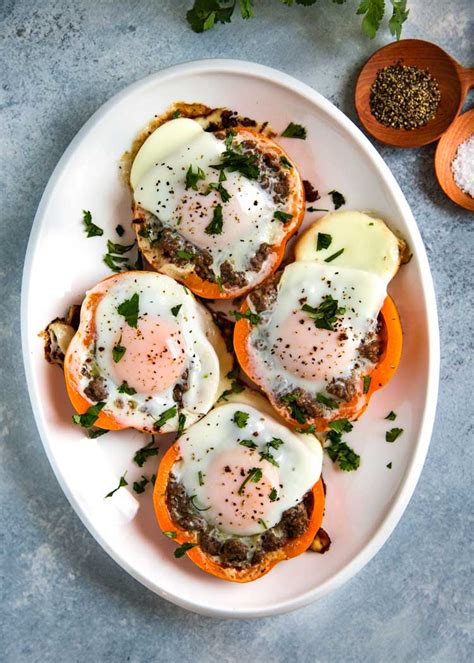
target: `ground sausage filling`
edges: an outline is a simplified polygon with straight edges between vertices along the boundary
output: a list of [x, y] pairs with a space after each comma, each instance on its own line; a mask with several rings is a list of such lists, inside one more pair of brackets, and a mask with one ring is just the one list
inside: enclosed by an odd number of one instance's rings
[[241, 537], [227, 534], [215, 526], [208, 523], [200, 511], [194, 506], [193, 501], [186, 493], [184, 486], [175, 479], [174, 475], [170, 475], [166, 493], [167, 507], [172, 520], [184, 530], [198, 532], [198, 544], [203, 551], [215, 558], [215, 561], [225, 567], [240, 569], [248, 568], [262, 561], [266, 553], [275, 551], [283, 547], [288, 541], [301, 535], [307, 530], [313, 506], [313, 496], [311, 492], [307, 493], [299, 504], [283, 512], [282, 518], [277, 525], [257, 535]]

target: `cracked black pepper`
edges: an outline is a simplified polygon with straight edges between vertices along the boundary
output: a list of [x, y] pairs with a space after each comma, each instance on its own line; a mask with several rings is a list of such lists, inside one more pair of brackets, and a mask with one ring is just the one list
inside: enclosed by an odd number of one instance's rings
[[396, 63], [379, 70], [371, 89], [370, 98], [370, 106], [372, 114], [382, 124], [387, 127], [410, 130], [425, 126], [436, 114], [441, 97], [438, 84], [428, 71], [412, 66], [405, 66], [400, 63]]

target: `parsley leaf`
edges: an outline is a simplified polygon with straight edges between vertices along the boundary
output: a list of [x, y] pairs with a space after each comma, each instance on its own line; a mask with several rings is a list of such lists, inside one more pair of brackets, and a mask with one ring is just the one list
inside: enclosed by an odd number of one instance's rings
[[290, 122], [286, 128], [281, 134], [282, 137], [295, 138], [304, 140], [307, 136], [307, 132], [305, 128], [301, 125], [291, 122]]
[[391, 0], [393, 8], [392, 16], [389, 21], [389, 26], [390, 32], [398, 41], [400, 38], [403, 24], [407, 19], [410, 11], [406, 9], [407, 4], [407, 0]]
[[334, 325], [339, 321], [338, 316], [343, 316], [346, 310], [344, 307], [339, 307], [338, 302], [330, 295], [326, 295], [321, 303], [318, 307], [313, 307], [307, 304], [303, 305], [301, 310], [307, 312], [317, 328], [334, 331]]
[[162, 531], [162, 534], [166, 536], [167, 538], [174, 539], [177, 537], [177, 532], [175, 531]]
[[318, 251], [326, 249], [331, 245], [332, 241], [332, 237], [330, 234], [322, 233], [318, 232], [317, 239], [316, 251]]
[[370, 388], [371, 382], [371, 376], [369, 375], [367, 375], [363, 377], [363, 393], [366, 394], [367, 394]]
[[393, 442], [403, 433], [404, 429], [398, 428], [392, 428], [391, 430], [386, 432], [385, 438], [387, 442], [391, 443]]
[[344, 248], [341, 249], [327, 258], [325, 260], [326, 263], [332, 262], [334, 260], [338, 257], [344, 252]]
[[244, 312], [236, 311], [229, 311], [229, 315], [232, 315], [235, 319], [237, 321], [244, 319], [247, 319], [252, 325], [256, 325], [262, 320], [258, 314], [251, 312], [248, 308], [248, 310]]
[[241, 154], [240, 147], [234, 148], [232, 146], [232, 139], [235, 134], [234, 132], [228, 132], [226, 140], [226, 149], [222, 156], [222, 160], [220, 164], [213, 165], [210, 167], [220, 171], [227, 170], [230, 172], [240, 172], [241, 174], [249, 179], [257, 179], [259, 175], [259, 169], [257, 163], [257, 155], [253, 154]]
[[395, 420], [397, 416], [395, 412], [394, 411], [390, 411], [388, 415], [385, 418], [386, 420], [393, 421]]
[[138, 494], [143, 493], [147, 484], [151, 482], [149, 480], [146, 476], [142, 475], [142, 479], [139, 481], [135, 481], [132, 486], [134, 491]]
[[112, 352], [113, 360], [116, 364], [117, 363], [121, 360], [124, 355], [126, 351], [126, 347], [120, 345], [121, 339], [120, 339], [118, 345], [117, 343], [114, 347], [113, 345]]
[[386, 468], [391, 469], [392, 469], [392, 462], [389, 462], [386, 466]]
[[190, 188], [197, 191], [197, 184], [199, 180], [205, 179], [205, 174], [203, 170], [199, 167], [196, 168], [196, 172], [195, 173], [191, 164], [186, 172], [185, 183], [185, 187], [187, 191]]
[[189, 550], [197, 546], [197, 545], [198, 544], [194, 543], [185, 542], [175, 549], [174, 554], [175, 558], [182, 558], [188, 550]]
[[295, 404], [299, 397], [296, 394], [290, 393], [281, 397], [281, 401], [287, 405], [291, 415], [298, 423], [302, 424], [306, 423], [306, 417], [299, 407]]
[[330, 430], [327, 436], [331, 443], [330, 446], [324, 448], [333, 462], [338, 464], [341, 470], [346, 471], [352, 471], [358, 469], [360, 462], [360, 456], [341, 439], [341, 433], [334, 430]]
[[357, 12], [358, 15], [364, 15], [362, 26], [363, 31], [370, 39], [374, 38], [378, 30], [384, 14], [385, 6], [384, 0], [361, 0]]
[[148, 458], [154, 456], [158, 455], [159, 448], [155, 446], [155, 440], [153, 436], [148, 444], [137, 451], [134, 455], [133, 460], [139, 467], [143, 467], [144, 464]]
[[308, 427], [304, 428], [295, 428], [295, 432], [302, 434], [312, 434], [316, 432], [316, 428], [314, 424], [310, 424]]
[[337, 419], [329, 423], [329, 428], [339, 433], [346, 432], [350, 432], [353, 428], [353, 426], [346, 417], [341, 419]]
[[275, 502], [278, 496], [277, 490], [274, 488], [273, 487], [269, 495], [269, 497], [270, 501]]
[[240, 428], [244, 428], [247, 424], [249, 418], [249, 414], [245, 412], [236, 410], [233, 417], [233, 422]]
[[[216, 183], [210, 183], [206, 192], [206, 195], [210, 193], [212, 190], [216, 190], [220, 194], [222, 202], [228, 202], [232, 196], [220, 181]], [[224, 174], [224, 171], [221, 171], [221, 174]]]
[[214, 208], [212, 221], [206, 226], [205, 230], [206, 234], [212, 235], [221, 234], [223, 227], [223, 222], [222, 205], [218, 203]]
[[239, 445], [252, 449], [256, 449], [257, 448], [257, 444], [251, 440], [247, 439], [244, 439], [239, 442]]
[[344, 205], [346, 201], [344, 196], [339, 192], [335, 190], [329, 191], [329, 195], [331, 195], [333, 204], [334, 204], [335, 210], [339, 209], [342, 205]]
[[107, 244], [108, 254], [122, 255], [132, 250], [135, 246], [135, 242], [129, 245], [126, 245], [118, 243], [114, 243], [108, 239]]
[[94, 429], [90, 429], [88, 432], [88, 437], [91, 439], [95, 439], [111, 431], [104, 429], [96, 428]]
[[87, 238], [90, 238], [96, 236], [102, 236], [104, 231], [102, 229], [92, 222], [92, 216], [90, 211], [83, 210], [83, 221], [86, 234]]
[[251, 481], [254, 483], [258, 483], [261, 479], [263, 475], [262, 470], [256, 467], [249, 469], [247, 476], [244, 480], [240, 486], [238, 490], [238, 495], [242, 495], [245, 487], [248, 482]]
[[137, 328], [139, 305], [139, 296], [137, 292], [129, 299], [124, 301], [116, 308], [117, 312], [125, 318], [130, 327]]
[[316, 401], [322, 404], [331, 409], [335, 409], [339, 406], [338, 405], [336, 401], [326, 396], [322, 393], [318, 393], [316, 396]]
[[234, 393], [235, 394], [241, 393], [245, 389], [244, 385], [237, 380], [233, 380], [230, 389], [226, 389], [221, 395], [218, 400], [218, 402], [223, 401], [227, 401], [228, 399], [227, 397]]
[[190, 260], [194, 258], [195, 254], [191, 252], [184, 250], [178, 250], [176, 253], [177, 257], [178, 257], [184, 260]]
[[273, 218], [282, 222], [282, 223], [286, 223], [293, 218], [293, 215], [291, 214], [286, 213], [278, 210], [274, 212], [273, 217]]
[[121, 487], [124, 487], [128, 485], [128, 483], [125, 478], [125, 477], [127, 473], [126, 471], [123, 476], [120, 477], [118, 486], [113, 490], [106, 495], [105, 494], [105, 498], [108, 498], [114, 495], [114, 493], [118, 491]]
[[84, 428], [89, 428], [94, 425], [98, 418], [101, 411], [106, 403], [104, 402], [98, 402], [98, 403], [88, 408], [86, 412], [82, 414], [76, 414], [72, 416], [72, 420], [75, 424], [79, 424]]
[[194, 0], [194, 6], [187, 12], [186, 16], [187, 20], [194, 32], [202, 32], [210, 29], [214, 26], [216, 22], [225, 23], [229, 23], [235, 8], [235, 2], [229, 6], [225, 7], [221, 7], [220, 3], [216, 0]]
[[286, 156], [282, 156], [281, 158], [280, 156], [280, 164], [285, 168], [290, 169], [292, 168], [292, 164], [291, 163]]
[[240, 4], [241, 14], [243, 19], [247, 19], [253, 17], [253, 12], [252, 7], [251, 0], [239, 0]]
[[177, 412], [177, 407], [175, 405], [170, 408], [164, 411], [154, 423], [153, 429], [158, 430], [169, 420], [175, 417]]
[[185, 425], [186, 421], [186, 417], [187, 416], [182, 413], [180, 413], [178, 417], [178, 422], [177, 437], [181, 436], [184, 430]]
[[176, 119], [180, 117], [181, 116], [181, 112], [178, 108], [177, 110], [175, 110], [172, 116], [172, 119]]
[[115, 230], [118, 236], [121, 237], [124, 235], [125, 231], [122, 225], [120, 224], [116, 226]]
[[125, 381], [118, 387], [117, 392], [122, 394], [123, 393], [129, 395], [133, 395], [137, 393], [136, 390], [128, 385], [127, 381]]
[[177, 316], [182, 306], [182, 303], [171, 308], [171, 312], [174, 317], [178, 317]]

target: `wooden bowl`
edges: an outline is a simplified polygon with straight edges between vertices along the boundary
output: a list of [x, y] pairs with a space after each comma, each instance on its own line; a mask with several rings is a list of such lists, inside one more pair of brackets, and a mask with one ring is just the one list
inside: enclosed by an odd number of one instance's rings
[[474, 133], [474, 108], [459, 116], [441, 138], [437, 146], [435, 157], [435, 171], [438, 182], [445, 193], [451, 200], [468, 210], [474, 211], [474, 198], [465, 193], [456, 185], [451, 168], [451, 164], [455, 156], [458, 146], [464, 142], [470, 135]]
[[[460, 111], [467, 92], [474, 84], [474, 69], [468, 69], [463, 67], [444, 51], [435, 44], [421, 40], [408, 39], [392, 43], [376, 51], [366, 63], [358, 77], [355, 93], [355, 106], [360, 120], [366, 131], [382, 143], [400, 147], [415, 147], [428, 144], [437, 140], [448, 128]], [[441, 98], [435, 117], [424, 126], [413, 130], [398, 129], [386, 127], [375, 119], [370, 110], [370, 91], [378, 71], [387, 66], [398, 63], [423, 69], [427, 69], [438, 82]]]

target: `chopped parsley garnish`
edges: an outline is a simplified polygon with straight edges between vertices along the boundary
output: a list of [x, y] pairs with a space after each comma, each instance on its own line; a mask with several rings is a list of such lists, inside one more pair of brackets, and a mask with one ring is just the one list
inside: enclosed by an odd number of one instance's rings
[[98, 418], [101, 411], [106, 403], [104, 402], [98, 402], [98, 403], [88, 408], [86, 412], [82, 414], [76, 414], [72, 416], [72, 420], [75, 424], [79, 424], [84, 428], [89, 428], [94, 425]]
[[181, 116], [181, 112], [178, 108], [177, 110], [175, 110], [172, 116], [172, 119], [176, 119], [180, 117]]
[[268, 528], [267, 524], [265, 522], [261, 517], [258, 521], [258, 522], [262, 527], [263, 529], [267, 530]]
[[237, 321], [244, 319], [247, 319], [252, 325], [256, 325], [262, 320], [258, 314], [251, 312], [249, 309], [244, 312], [236, 311], [229, 311], [229, 315], [232, 315], [235, 319]]
[[239, 442], [239, 445], [252, 449], [256, 449], [257, 448], [257, 444], [251, 440], [247, 439], [244, 439]]
[[143, 493], [147, 484], [151, 482], [149, 480], [146, 476], [142, 475], [142, 479], [139, 481], [135, 481], [132, 486], [134, 491], [139, 494]]
[[122, 255], [130, 251], [134, 248], [135, 244], [134, 242], [129, 245], [125, 245], [117, 243], [113, 243], [111, 240], [108, 240], [107, 243], [108, 254]]
[[212, 235], [221, 234], [223, 227], [223, 222], [222, 205], [218, 203], [214, 208], [212, 221], [206, 226], [205, 230], [206, 234]]
[[143, 225], [143, 227], [138, 231], [138, 235], [146, 239], [150, 239], [151, 237], [151, 228], [145, 225]]
[[286, 213], [278, 210], [274, 212], [273, 217], [273, 218], [282, 222], [283, 223], [287, 223], [291, 218], [292, 220], [293, 216], [294, 215]]
[[120, 337], [119, 343], [114, 346], [113, 345], [112, 352], [113, 360], [116, 364], [117, 363], [121, 360], [124, 355], [126, 351], [126, 347], [120, 345], [121, 341]]
[[258, 483], [261, 479], [263, 475], [262, 470], [254, 467], [249, 470], [247, 476], [244, 480], [240, 486], [238, 490], [238, 494], [241, 495], [243, 494], [246, 484], [250, 481], [254, 483]]
[[115, 229], [116, 233], [119, 237], [122, 237], [124, 235], [125, 231], [122, 225], [120, 224], [118, 225], [117, 225]]
[[216, 278], [216, 282], [218, 286], [219, 292], [224, 292], [224, 289], [222, 284], [222, 280], [221, 276], [217, 276]]
[[108, 253], [103, 256], [103, 260], [106, 265], [114, 272], [118, 273], [122, 271], [127, 271], [130, 267], [124, 264], [129, 260], [125, 257], [115, 256]]
[[144, 464], [148, 458], [154, 456], [158, 455], [159, 448], [155, 446], [155, 440], [153, 436], [148, 444], [137, 451], [134, 455], [133, 460], [139, 467], [143, 467]]
[[363, 377], [363, 393], [366, 394], [367, 394], [370, 388], [371, 382], [371, 376], [369, 375], [367, 375]]
[[130, 327], [137, 328], [139, 307], [139, 296], [136, 292], [130, 299], [126, 300], [119, 305], [116, 309], [119, 314], [125, 317], [126, 321]]
[[307, 211], [311, 213], [316, 212], [322, 211], [323, 212], [329, 212], [329, 209], [321, 208], [316, 208], [312, 206], [311, 206], [307, 208]]
[[118, 393], [123, 393], [129, 395], [133, 395], [137, 393], [136, 390], [128, 385], [127, 381], [124, 381], [117, 389]]
[[324, 260], [326, 263], [330, 263], [331, 262], [341, 255], [344, 251], [344, 248], [341, 249]]
[[322, 404], [331, 409], [335, 409], [339, 406], [338, 405], [336, 401], [326, 396], [322, 393], [321, 392], [316, 395], [316, 401]]
[[393, 421], [395, 420], [397, 416], [395, 412], [394, 411], [390, 411], [388, 415], [385, 418], [386, 420]]
[[282, 156], [280, 159], [280, 161], [281, 165], [285, 168], [291, 169], [292, 168], [292, 164], [291, 163], [287, 158], [286, 156]]
[[330, 234], [322, 233], [318, 232], [317, 238], [317, 242], [316, 251], [318, 251], [326, 249], [331, 245], [332, 241], [332, 237]]
[[292, 417], [299, 423], [302, 424], [306, 423], [306, 417], [299, 407], [295, 404], [298, 399], [298, 396], [292, 393], [284, 395], [280, 400], [287, 405]]
[[174, 539], [177, 537], [177, 532], [175, 531], [164, 531], [161, 533], [167, 537], [167, 538]]
[[[224, 140], [227, 149], [229, 149], [232, 147], [233, 139], [237, 134], [234, 130], [231, 129], [227, 131], [225, 141]], [[224, 177], [225, 179], [225, 175], [224, 173]]]
[[269, 497], [270, 501], [275, 502], [278, 496], [277, 490], [274, 488], [273, 487], [269, 495]]
[[175, 549], [174, 554], [175, 558], [181, 558], [185, 555], [187, 551], [197, 546], [197, 544], [195, 543], [184, 542], [184, 543], [179, 546], [179, 547]]
[[203, 170], [199, 167], [196, 168], [196, 172], [195, 173], [191, 164], [186, 173], [185, 182], [185, 186], [186, 190], [190, 188], [197, 191], [197, 184], [199, 180], [205, 179], [205, 174]]
[[342, 205], [344, 205], [346, 201], [344, 195], [339, 192], [335, 190], [329, 191], [329, 195], [331, 195], [335, 210], [339, 209]]
[[153, 427], [156, 430], [160, 429], [167, 421], [175, 417], [177, 413], [177, 409], [176, 404], [170, 408], [164, 411], [154, 423]]
[[391, 469], [392, 469], [392, 462], [389, 462], [386, 466], [386, 468]]
[[346, 417], [341, 419], [337, 419], [329, 423], [329, 428], [339, 433], [350, 432], [353, 428], [353, 426]]
[[321, 329], [325, 329], [330, 331], [334, 331], [334, 325], [338, 320], [338, 316], [342, 316], [346, 311], [345, 307], [339, 307], [338, 302], [330, 295], [326, 295], [318, 307], [313, 307], [307, 304], [302, 305], [302, 310], [308, 313], [310, 318], [313, 320], [316, 327]]
[[194, 258], [196, 255], [192, 252], [184, 250], [178, 250], [176, 253], [177, 257], [178, 257], [185, 260], [190, 260]]
[[236, 410], [233, 417], [233, 422], [240, 428], [244, 428], [247, 424], [249, 417], [249, 413], [248, 413]]
[[392, 429], [386, 432], [385, 437], [386, 441], [391, 443], [393, 442], [403, 433], [404, 429], [398, 428], [392, 428]]
[[221, 395], [218, 400], [218, 402], [222, 401], [227, 401], [229, 396], [232, 394], [236, 394], [241, 393], [245, 389], [244, 385], [237, 380], [232, 380], [230, 389], [226, 389]]
[[295, 432], [302, 434], [312, 434], [316, 432], [316, 428], [314, 424], [310, 424], [308, 427], [304, 428], [295, 428]]
[[92, 216], [90, 211], [83, 210], [83, 221], [86, 234], [87, 238], [90, 238], [96, 236], [102, 236], [104, 231], [102, 229], [92, 222]]
[[200, 486], [203, 486], [204, 484], [203, 476], [202, 471], [198, 471], [198, 481]]
[[282, 133], [281, 136], [284, 137], [301, 139], [306, 140], [307, 134], [306, 128], [301, 125], [291, 122]]
[[284, 444], [284, 441], [282, 439], [273, 437], [271, 441], [267, 443], [267, 446], [272, 448], [277, 449]]
[[88, 437], [91, 439], [95, 439], [111, 431], [104, 429], [96, 428], [88, 431]]
[[331, 442], [330, 446], [324, 448], [333, 462], [338, 464], [341, 470], [346, 471], [353, 471], [359, 468], [360, 462], [360, 456], [340, 438], [343, 436], [338, 432], [334, 430], [330, 430], [327, 435], [327, 437]]
[[[215, 183], [210, 183], [206, 192], [206, 195], [210, 193], [212, 190], [216, 190], [220, 194], [222, 202], [228, 202], [232, 196], [224, 186], [220, 180], [219, 182]], [[220, 176], [224, 174], [224, 171], [221, 171]]]
[[128, 485], [128, 483], [125, 478], [125, 477], [127, 473], [126, 471], [123, 476], [120, 477], [118, 486], [113, 490], [104, 496], [106, 497], [104, 498], [108, 498], [114, 495], [119, 489]]
[[270, 442], [266, 443], [264, 451], [259, 453], [260, 460], [266, 460], [275, 466], [279, 468], [279, 463], [275, 459], [270, 450], [271, 448], [278, 449], [284, 442], [279, 438], [273, 438]]
[[171, 308], [171, 312], [174, 317], [178, 317], [177, 316], [182, 306], [182, 303]]
[[187, 416], [182, 413], [180, 413], [178, 417], [178, 424], [177, 437], [181, 436], [184, 430], [184, 428], [186, 421], [186, 417]]
[[227, 137], [225, 141], [226, 149], [222, 156], [222, 160], [220, 164], [213, 165], [210, 167], [219, 170], [227, 170], [230, 172], [240, 172], [241, 174], [249, 179], [257, 179], [259, 175], [259, 170], [257, 164], [257, 156], [254, 154], [242, 154], [238, 145], [235, 149], [232, 144], [232, 140], [235, 134], [234, 132], [228, 132]]

